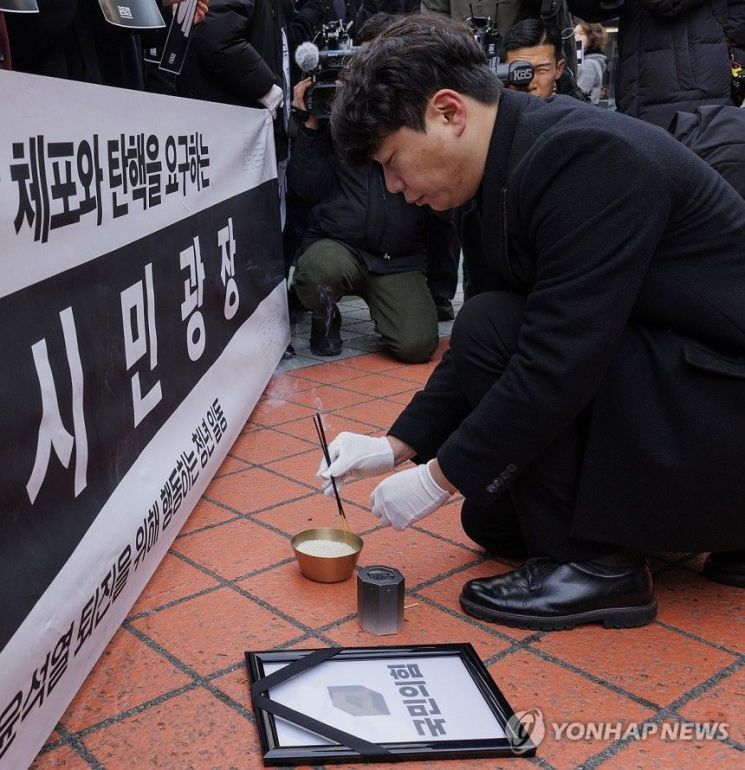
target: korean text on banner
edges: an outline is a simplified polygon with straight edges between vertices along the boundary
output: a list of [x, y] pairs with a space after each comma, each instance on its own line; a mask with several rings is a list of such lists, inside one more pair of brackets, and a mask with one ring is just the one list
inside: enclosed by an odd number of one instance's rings
[[4, 430], [0, 522], [0, 767], [25, 767], [33, 758], [160, 561], [249, 416], [289, 340], [280, 239], [276, 167], [271, 122], [267, 112], [0, 71], [0, 88], [10, 120], [0, 123], [0, 318], [2, 324], [0, 398]]

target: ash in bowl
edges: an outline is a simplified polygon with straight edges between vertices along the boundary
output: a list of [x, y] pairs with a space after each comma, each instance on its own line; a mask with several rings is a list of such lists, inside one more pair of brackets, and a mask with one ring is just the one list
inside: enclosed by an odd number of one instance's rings
[[352, 546], [346, 543], [330, 540], [312, 539], [302, 542], [296, 546], [297, 550], [305, 554], [318, 557], [333, 558], [353, 555], [357, 552]]

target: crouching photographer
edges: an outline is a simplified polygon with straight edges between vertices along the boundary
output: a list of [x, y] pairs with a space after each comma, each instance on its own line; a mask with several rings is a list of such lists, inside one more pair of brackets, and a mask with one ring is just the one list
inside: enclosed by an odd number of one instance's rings
[[293, 112], [304, 121], [295, 138], [288, 173], [288, 186], [293, 193], [310, 207], [306, 230], [294, 275], [295, 290], [303, 306], [312, 311], [311, 350], [315, 355], [330, 356], [341, 354], [341, 315], [336, 303], [345, 295], [357, 295], [364, 299], [383, 342], [393, 355], [405, 362], [423, 362], [430, 358], [438, 342], [436, 309], [426, 284], [425, 209], [406, 203], [403, 195], [387, 192], [381, 168], [373, 161], [355, 168], [342, 163], [335, 154], [328, 123], [307, 109], [306, 95], [312, 78], [306, 78], [295, 86], [293, 94]]

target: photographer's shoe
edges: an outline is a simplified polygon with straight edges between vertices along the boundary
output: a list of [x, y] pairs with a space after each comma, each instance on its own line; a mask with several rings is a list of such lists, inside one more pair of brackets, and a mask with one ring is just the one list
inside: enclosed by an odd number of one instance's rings
[[341, 314], [335, 306], [328, 321], [322, 316], [314, 313], [312, 317], [310, 343], [311, 352], [318, 356], [335, 356], [340, 354], [342, 349], [342, 341], [340, 333], [341, 321]]
[[519, 569], [492, 578], [471, 580], [464, 585], [459, 602], [465, 612], [477, 618], [510, 626], [548, 631], [573, 628], [580, 624], [602, 622], [605, 627], [619, 628], [640, 626], [655, 620], [657, 607], [652, 576], [644, 560], [612, 555], [588, 561], [561, 564], [548, 558], [531, 558]]
[[712, 581], [726, 585], [745, 588], [745, 551], [727, 551], [710, 553], [703, 566], [703, 574]]

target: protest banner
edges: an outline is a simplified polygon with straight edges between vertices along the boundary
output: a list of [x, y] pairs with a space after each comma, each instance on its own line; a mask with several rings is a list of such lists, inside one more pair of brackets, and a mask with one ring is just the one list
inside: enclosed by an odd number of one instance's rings
[[9, 119], [0, 126], [0, 319], [4, 333], [0, 345], [0, 407], [4, 426], [0, 486], [4, 503], [0, 515], [0, 767], [28, 766], [143, 588], [241, 430], [290, 340], [280, 240], [278, 194], [271, 119], [268, 112], [0, 71], [0, 90]]

